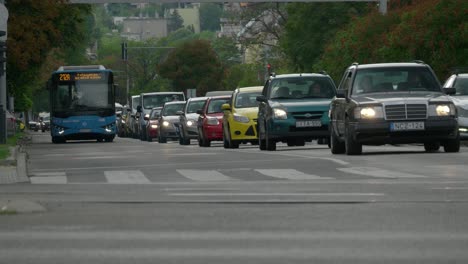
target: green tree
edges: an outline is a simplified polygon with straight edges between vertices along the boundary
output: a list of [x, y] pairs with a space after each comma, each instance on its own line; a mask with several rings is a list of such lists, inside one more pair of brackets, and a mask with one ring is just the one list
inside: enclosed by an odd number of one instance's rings
[[53, 53], [63, 59], [67, 52], [74, 50], [74, 52], [84, 54], [83, 43], [89, 43], [86, 20], [91, 11], [90, 5], [68, 5], [65, 0], [36, 1], [31, 0], [9, 0], [6, 4], [10, 14], [8, 23], [9, 29], [8, 44], [8, 63], [7, 74], [8, 92], [15, 97], [15, 107], [17, 111], [23, 111], [31, 108], [34, 91], [43, 87], [47, 78], [43, 73], [43, 67], [52, 50], [58, 48], [62, 51]]
[[169, 15], [168, 24], [168, 32], [170, 33], [175, 31], [183, 27], [183, 24], [184, 22], [182, 18], [178, 12], [176, 8], [170, 16]]
[[468, 2], [463, 0], [453, 0], [449, 1], [441, 0], [415, 0], [409, 4], [392, 10], [386, 15], [382, 15], [377, 12], [373, 12], [367, 16], [355, 19], [346, 29], [339, 31], [329, 43], [318, 65], [326, 69], [336, 80], [341, 77], [344, 68], [354, 61], [361, 63], [392, 62], [422, 60], [431, 65], [441, 80], [446, 78], [452, 67], [468, 65], [468, 26], [466, 12], [468, 8]]
[[202, 32], [203, 30], [212, 31], [216, 31], [220, 30], [220, 19], [223, 13], [223, 10], [221, 5], [212, 3], [202, 3], [199, 10], [200, 14], [200, 25]]
[[159, 65], [159, 72], [162, 77], [172, 80], [174, 89], [178, 91], [184, 91], [187, 89], [196, 88], [199, 95], [205, 94], [207, 90], [222, 90], [222, 81], [224, 74], [224, 70], [220, 61], [217, 55], [213, 49], [209, 41], [203, 40], [192, 40], [181, 45], [171, 52], [166, 60]]
[[335, 36], [336, 32], [348, 23], [352, 17], [365, 13], [367, 9], [366, 3], [294, 3], [288, 5], [288, 20], [285, 26], [285, 33], [280, 42], [284, 51], [292, 63], [293, 69], [297, 71], [308, 71], [312, 70], [313, 66], [319, 59], [324, 50], [326, 43]]
[[228, 67], [232, 65], [241, 63], [241, 54], [236, 44], [232, 38], [224, 37], [220, 37], [222, 38], [217, 38], [212, 41], [212, 44], [213, 48], [218, 55], [219, 58], [225, 67]]

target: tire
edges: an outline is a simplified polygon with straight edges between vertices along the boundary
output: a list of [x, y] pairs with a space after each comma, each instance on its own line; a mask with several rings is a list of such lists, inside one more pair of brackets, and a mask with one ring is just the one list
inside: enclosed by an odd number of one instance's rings
[[295, 141], [295, 145], [298, 146], [305, 146], [305, 140], [301, 138], [297, 138]]
[[158, 143], [167, 143], [167, 138], [163, 137], [160, 135], [159, 135], [158, 139]]
[[224, 132], [224, 137], [226, 138], [225, 141], [227, 141], [227, 148], [233, 149], [235, 148], [239, 148], [239, 143], [232, 140], [230, 136], [230, 129], [228, 126], [227, 131], [229, 132], [227, 132], [223, 130]]
[[113, 142], [114, 138], [112, 137], [107, 137], [106, 139], [105, 137], [105, 142], [109, 142], [107, 143]]
[[437, 152], [440, 148], [440, 143], [438, 142], [426, 142], [425, 144], [424, 142], [424, 147], [425, 151], [430, 153], [433, 152]]
[[226, 134], [226, 132], [223, 126], [223, 147], [226, 149], [230, 148], [229, 147], [229, 140]]
[[361, 155], [362, 153], [362, 144], [361, 144], [354, 140], [353, 135], [350, 134], [349, 130], [348, 119], [345, 126], [345, 146], [346, 154], [349, 155]]
[[344, 142], [340, 142], [339, 138], [336, 135], [334, 131], [333, 126], [330, 126], [330, 145], [331, 153], [334, 154], [342, 154], [346, 152], [345, 144]]
[[98, 137], [97, 142], [103, 142], [103, 138], [99, 138]]
[[459, 152], [460, 148], [460, 138], [458, 133], [457, 136], [455, 139], [450, 139], [445, 142], [444, 147], [444, 151], [448, 153], [452, 153]]
[[287, 146], [289, 147], [296, 146], [296, 141], [292, 139], [288, 139], [290, 140], [287, 140]]
[[265, 139], [262, 139], [262, 134], [264, 138], [264, 132], [263, 135], [260, 131], [260, 125], [258, 125], [258, 141], [259, 149], [262, 151], [266, 150], [266, 143]]
[[275, 151], [276, 149], [276, 141], [272, 140], [271, 138], [270, 140], [269, 134], [267, 129], [265, 127], [265, 134], [266, 150], [269, 151]]

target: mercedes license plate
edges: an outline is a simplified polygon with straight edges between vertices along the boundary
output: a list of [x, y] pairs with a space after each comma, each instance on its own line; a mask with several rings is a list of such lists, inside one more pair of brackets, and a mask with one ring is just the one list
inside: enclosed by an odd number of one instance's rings
[[299, 121], [296, 121], [296, 126], [297, 128], [306, 127], [321, 127], [322, 125], [321, 120], [303, 120]]
[[394, 122], [390, 124], [390, 130], [393, 131], [407, 131], [424, 130], [425, 128], [424, 122]]

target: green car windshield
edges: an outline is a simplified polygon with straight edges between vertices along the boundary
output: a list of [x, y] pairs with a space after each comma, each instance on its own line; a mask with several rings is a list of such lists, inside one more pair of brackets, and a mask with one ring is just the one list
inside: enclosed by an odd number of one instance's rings
[[326, 77], [292, 77], [290, 78], [280, 78], [272, 80], [272, 81], [268, 95], [269, 99], [295, 99], [318, 98], [327, 98], [332, 99], [335, 95], [335, 90], [332, 84], [330, 79]]

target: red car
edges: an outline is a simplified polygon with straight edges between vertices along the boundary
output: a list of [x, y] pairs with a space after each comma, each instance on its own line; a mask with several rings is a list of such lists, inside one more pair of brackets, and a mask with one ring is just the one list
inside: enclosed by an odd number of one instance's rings
[[222, 105], [230, 102], [232, 96], [215, 96], [208, 99], [203, 109], [196, 111], [199, 115], [198, 122], [198, 138], [199, 146], [205, 147], [209, 147], [212, 141], [222, 141], [223, 139], [222, 119], [224, 114], [221, 108]]
[[153, 138], [157, 138], [158, 136], [158, 131], [159, 119], [162, 108], [163, 107], [155, 107], [157, 108], [153, 108], [149, 115], [148, 120], [146, 127], [146, 129], [147, 141], [151, 142]]

